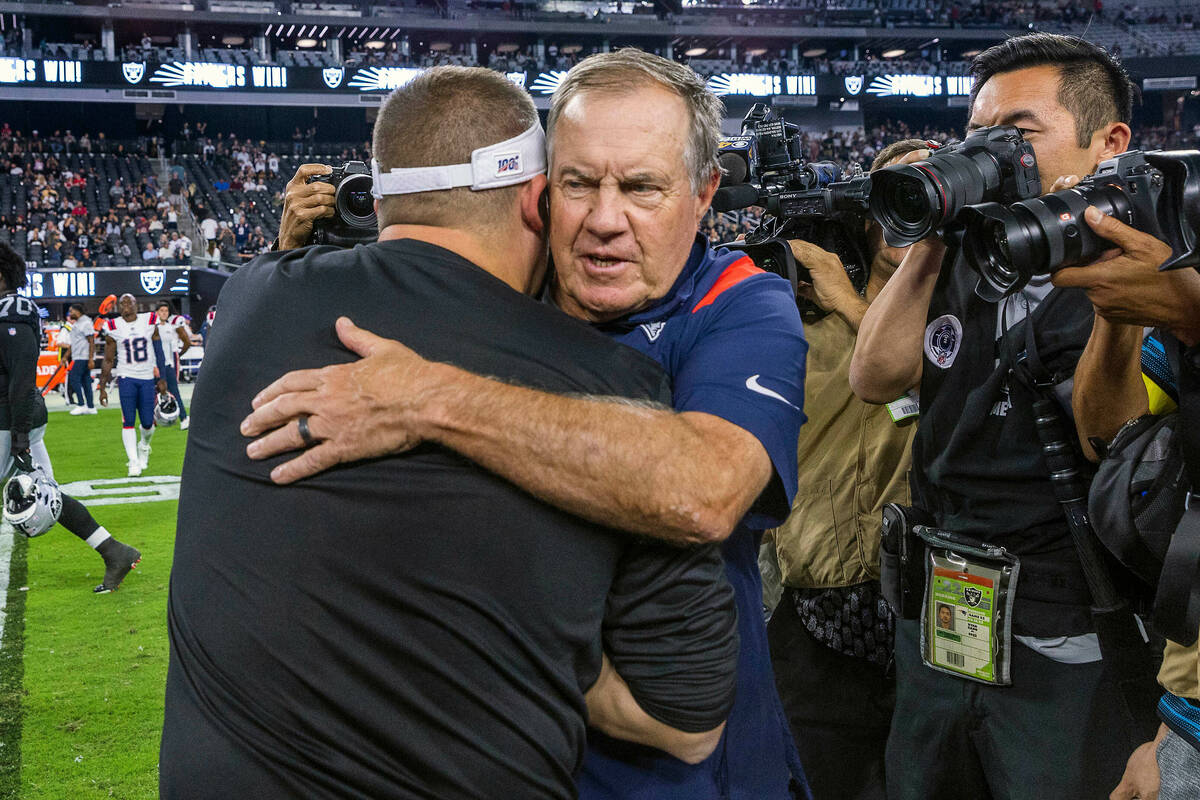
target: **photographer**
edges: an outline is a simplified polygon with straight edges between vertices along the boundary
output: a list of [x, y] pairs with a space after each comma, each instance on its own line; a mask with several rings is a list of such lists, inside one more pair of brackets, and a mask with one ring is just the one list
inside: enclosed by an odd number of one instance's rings
[[[1090, 207], [1084, 218], [1092, 229], [1119, 248], [1091, 266], [1062, 269], [1053, 276], [1054, 285], [1084, 288], [1095, 307], [1096, 323], [1076, 373], [1076, 396], [1080, 406], [1099, 398], [1119, 398], [1077, 416], [1080, 438], [1109, 440], [1126, 421], [1140, 416], [1148, 410], [1146, 387], [1139, 368], [1145, 327], [1163, 330], [1179, 374], [1173, 375], [1184, 434], [1182, 440], [1186, 465], [1193, 475], [1200, 469], [1200, 345], [1200, 273], [1192, 269], [1159, 272], [1158, 268], [1172, 253], [1166, 244]], [[1110, 797], [1114, 800], [1184, 800], [1200, 793], [1200, 744], [1162, 723], [1155, 739], [1137, 748], [1130, 757], [1123, 777]], [[1184, 730], [1188, 725], [1200, 727], [1200, 641], [1186, 646], [1168, 640], [1158, 679], [1175, 702], [1169, 704]]]
[[[1091, 612], [1092, 597], [1067, 519], [1051, 482], [1033, 413], [1035, 394], [1011, 374], [1010, 354], [1034, 340], [1043, 365], [1054, 374], [1070, 374], [1092, 330], [1093, 311], [1083, 291], [1053, 288], [1048, 279], [1036, 280], [996, 305], [975, 296], [976, 275], [959, 262], [943, 272], [944, 244], [934, 237], [917, 242], [864, 317], [850, 370], [851, 386], [864, 401], [885, 403], [919, 385], [921, 421], [914, 440], [912, 480], [914, 503], [940, 528], [975, 546], [1003, 547], [1004, 564], [1020, 561], [1011, 614], [993, 615], [983, 642], [995, 645], [980, 657], [990, 677], [972, 680], [952, 671], [950, 656], [937, 657], [940, 639], [926, 638], [917, 620], [898, 620], [896, 635], [897, 702], [887, 749], [888, 796], [896, 800], [949, 796], [1090, 798], [1103, 796], [1118, 782], [1120, 767], [1141, 736], [1127, 715], [1112, 670], [1103, 659]], [[974, 83], [969, 128], [1006, 124], [1017, 126], [1036, 153], [1043, 193], [1060, 188], [1063, 177], [1085, 175], [1129, 146], [1132, 86], [1120, 65], [1101, 48], [1073, 37], [1034, 34], [1013, 38], [982, 53], [973, 62]], [[990, 591], [1001, 591], [1006, 571], [995, 569]], [[979, 604], [977, 587], [965, 596]], [[938, 550], [927, 549], [926, 565]]]
[[[890, 673], [894, 619], [879, 590], [879, 520], [883, 503], [908, 501], [907, 482], [916, 403], [906, 398], [890, 407], [865, 404], [851, 393], [847, 374], [860, 320], [903, 258], [905, 249], [886, 246], [880, 226], [868, 217], [864, 229], [847, 233], [863, 240], [865, 255], [870, 258], [869, 277], [863, 297], [856, 292], [838, 256], [807, 242], [792, 242], [793, 255], [811, 273], [812, 285], [802, 291], [828, 315], [804, 325], [809, 348], [805, 384], [807, 422], [799, 437], [797, 496], [787, 521], [769, 533], [781, 569], [784, 593], [767, 626], [772, 659], [780, 696], [816, 798], [884, 798], [884, 752], [895, 694], [894, 678]], [[928, 156], [927, 142], [909, 138], [887, 146], [876, 156], [872, 171], [893, 163], [908, 163]]]

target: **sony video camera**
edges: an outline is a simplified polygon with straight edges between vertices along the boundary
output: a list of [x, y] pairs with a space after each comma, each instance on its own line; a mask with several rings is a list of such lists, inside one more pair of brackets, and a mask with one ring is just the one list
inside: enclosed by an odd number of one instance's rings
[[1006, 206], [989, 202], [964, 211], [963, 251], [970, 267], [980, 274], [979, 295], [993, 301], [1020, 290], [1032, 276], [1050, 274], [1059, 268], [1090, 264], [1113, 244], [1095, 234], [1082, 216], [1089, 205], [1170, 245], [1173, 253], [1160, 270], [1200, 266], [1200, 151], [1129, 151], [1101, 163], [1095, 173], [1071, 188]]
[[763, 222], [742, 241], [721, 245], [730, 249], [745, 251], [760, 268], [780, 275], [790, 281], [802, 313], [808, 318], [821, 316], [826, 313], [796, 293], [800, 282], [811, 282], [806, 269], [796, 263], [787, 240], [801, 238], [838, 255], [856, 291], [865, 292], [870, 261], [865, 251], [862, 228], [871, 181], [859, 171], [845, 180], [841, 166], [830, 162], [807, 162], [801, 151], [801, 134], [798, 127], [787, 123], [764, 104], [754, 104], [742, 122], [742, 134], [721, 141], [718, 160], [726, 172], [711, 204], [716, 213], [756, 206], [762, 207], [766, 213]]
[[341, 247], [351, 247], [376, 241], [378, 237], [377, 222], [372, 194], [373, 181], [370, 169], [362, 161], [349, 161], [333, 170], [329, 175], [310, 176], [305, 183], [322, 182], [329, 183], [335, 187], [335, 213], [333, 219], [319, 219], [314, 222], [309, 244], [325, 244]]
[[1036, 197], [1042, 192], [1034, 150], [1017, 128], [1010, 126], [992, 126], [971, 131], [962, 141], [939, 148], [924, 161], [890, 166], [873, 172], [869, 203], [871, 214], [883, 228], [887, 243], [893, 247], [906, 246], [954, 223], [964, 207], [987, 202], [1010, 203]]

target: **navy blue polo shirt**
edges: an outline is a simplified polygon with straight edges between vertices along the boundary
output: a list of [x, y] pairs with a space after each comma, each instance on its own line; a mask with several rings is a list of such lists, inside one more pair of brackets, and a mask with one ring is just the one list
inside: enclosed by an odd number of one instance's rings
[[660, 362], [671, 379], [674, 410], [712, 414], [751, 432], [767, 451], [775, 471], [767, 489], [722, 547], [727, 577], [736, 594], [740, 640], [736, 699], [719, 746], [709, 759], [693, 767], [652, 748], [613, 739], [592, 729], [579, 784], [581, 800], [619, 799], [626, 800], [772, 800], [789, 798], [788, 784], [793, 777], [807, 790], [796, 749], [778, 697], [769, 655], [757, 557], [763, 529], [781, 524], [789, 513], [797, 482], [797, 439], [802, 423], [806, 344], [792, 290], [785, 279], [758, 269], [744, 254], [712, 249], [698, 236], [685, 267], [668, 294], [649, 308], [596, 328]]

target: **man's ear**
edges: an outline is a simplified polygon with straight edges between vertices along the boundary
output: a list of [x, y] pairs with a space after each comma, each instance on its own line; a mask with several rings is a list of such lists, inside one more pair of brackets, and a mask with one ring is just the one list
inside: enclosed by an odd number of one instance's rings
[[719, 186], [721, 175], [721, 171], [715, 168], [711, 173], [708, 181], [705, 185], [701, 187], [697, 198], [696, 215], [698, 224], [707, 212], [711, 204], [715, 192]]
[[1114, 122], [1097, 131], [1093, 138], [1093, 145], [1102, 147], [1097, 155], [1097, 163], [1114, 157], [1126, 151], [1130, 143], [1132, 134], [1128, 125], [1120, 122]]
[[531, 231], [540, 236], [544, 234], [548, 225], [547, 178], [543, 175], [538, 175], [529, 181], [521, 185], [519, 197], [519, 204], [522, 221]]

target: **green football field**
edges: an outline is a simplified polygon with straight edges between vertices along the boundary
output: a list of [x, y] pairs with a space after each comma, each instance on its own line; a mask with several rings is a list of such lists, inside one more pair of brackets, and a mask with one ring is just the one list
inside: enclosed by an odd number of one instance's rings
[[126, 479], [119, 410], [111, 409], [90, 417], [51, 413], [46, 439], [58, 483], [83, 502], [110, 534], [142, 551], [143, 560], [115, 594], [94, 595], [90, 589], [102, 581], [104, 564], [98, 554], [60, 526], [38, 539], [0, 538], [0, 569], [11, 557], [0, 656], [0, 798], [118, 798], [125, 800], [157, 797], [157, 761], [168, 650], [165, 615], [177, 506], [178, 484], [187, 434], [175, 427], [156, 432], [149, 468], [140, 479]]

